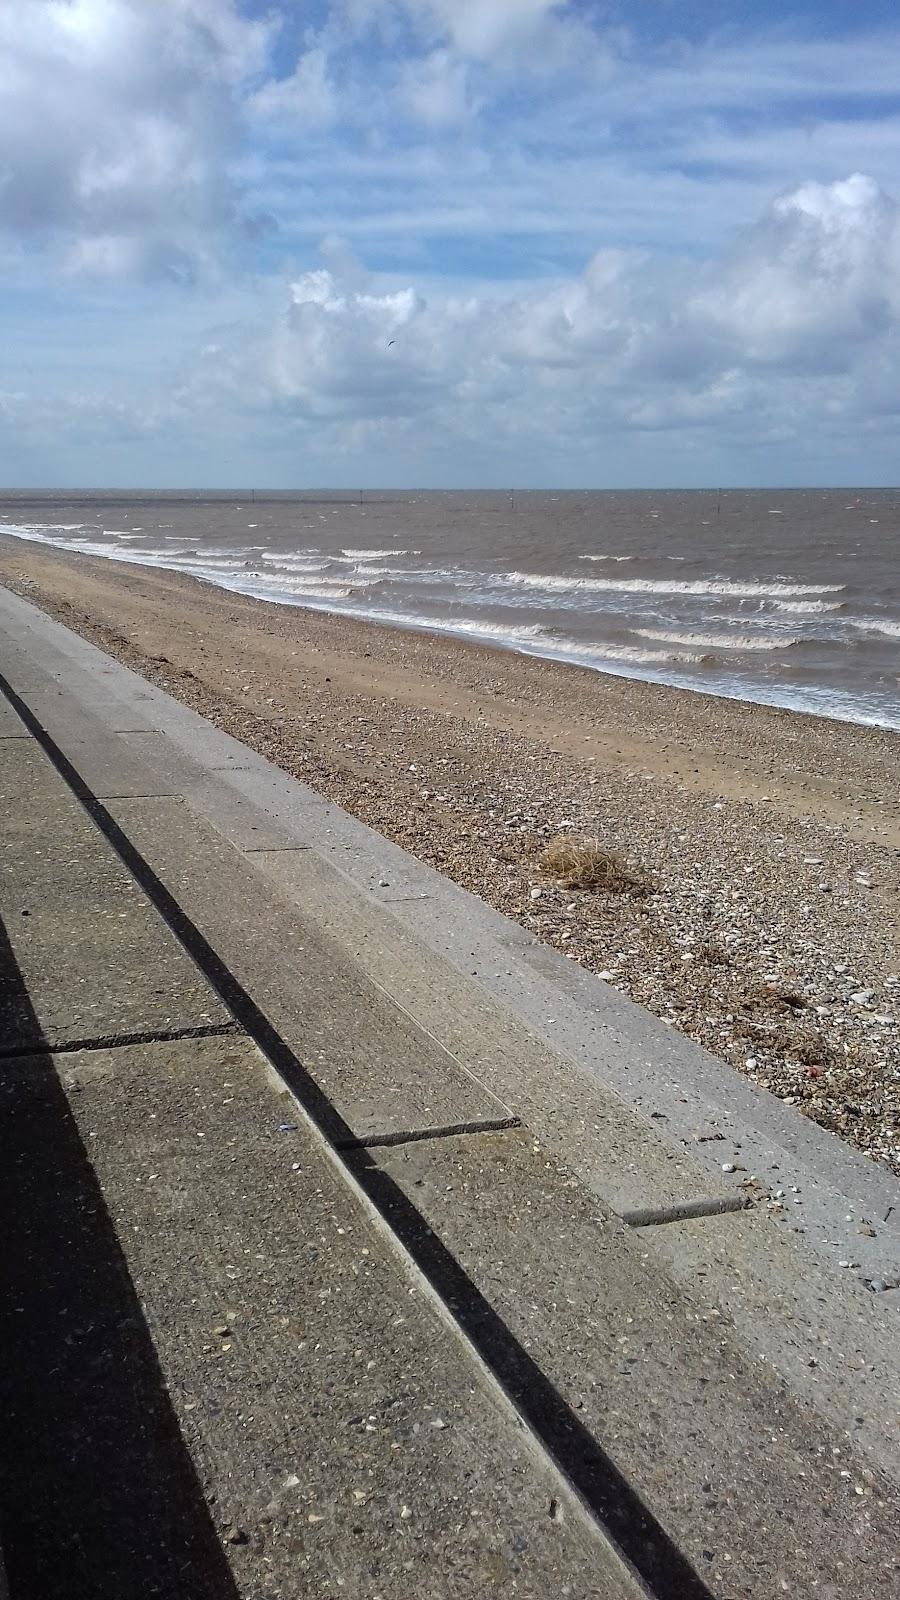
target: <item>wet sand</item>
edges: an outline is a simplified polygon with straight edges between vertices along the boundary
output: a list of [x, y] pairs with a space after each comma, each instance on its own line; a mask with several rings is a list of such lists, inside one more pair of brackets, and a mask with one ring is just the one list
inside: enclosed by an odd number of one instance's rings
[[[179, 575], [41, 548], [0, 536], [0, 579], [363, 820], [505, 912], [818, 1121], [900, 1172], [900, 939], [896, 912], [900, 859], [900, 735], [599, 674], [581, 668], [236, 596]], [[562, 889], [538, 865], [541, 846], [561, 832], [594, 839], [625, 857], [647, 886], [643, 896]]]

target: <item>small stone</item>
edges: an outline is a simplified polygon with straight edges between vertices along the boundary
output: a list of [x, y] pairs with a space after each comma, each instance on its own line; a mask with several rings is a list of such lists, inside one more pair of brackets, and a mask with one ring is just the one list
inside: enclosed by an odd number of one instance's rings
[[530, 898], [533, 902], [539, 900], [542, 896], [542, 890], [538, 887], [530, 889]]
[[729, 1174], [734, 1173], [736, 1170], [735, 1164], [730, 1162], [725, 1162], [721, 1164], [721, 1168], [724, 1173]]
[[221, 1338], [226, 1338], [230, 1336], [231, 1330], [227, 1324], [223, 1323], [214, 1328], [213, 1331], [215, 1335]]
[[227, 1522], [223, 1527], [222, 1535], [224, 1542], [234, 1545], [242, 1545], [248, 1543], [248, 1536], [245, 1530], [239, 1526], [231, 1522]]
[[410, 1520], [413, 1514], [411, 1508], [407, 1505], [404, 1504], [401, 1509], [400, 1516], [402, 1520]]
[[447, 1428], [448, 1424], [441, 1417], [432, 1418], [430, 1425], [434, 1430], [443, 1430]]

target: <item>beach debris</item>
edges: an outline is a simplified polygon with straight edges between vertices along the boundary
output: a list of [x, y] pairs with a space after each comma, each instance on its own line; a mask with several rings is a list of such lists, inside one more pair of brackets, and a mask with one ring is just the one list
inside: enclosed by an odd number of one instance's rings
[[580, 841], [568, 835], [559, 835], [546, 845], [539, 856], [540, 869], [553, 878], [564, 888], [637, 895], [647, 894], [649, 887], [643, 878], [633, 871], [621, 855], [602, 846], [599, 840], [587, 838]]

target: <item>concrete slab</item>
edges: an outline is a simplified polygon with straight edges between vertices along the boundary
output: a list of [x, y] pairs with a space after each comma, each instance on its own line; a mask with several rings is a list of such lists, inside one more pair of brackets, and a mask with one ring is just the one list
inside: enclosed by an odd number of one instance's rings
[[27, 729], [11, 706], [4, 698], [0, 695], [0, 739], [28, 737]]
[[236, 853], [180, 800], [110, 801], [109, 810], [168, 889], [318, 1083], [353, 1136], [359, 1139], [510, 1117], [510, 1110], [408, 1015], [382, 987], [368, 979], [345, 949], [304, 905], [280, 897], [247, 856]]
[[0, 1047], [4, 1052], [129, 1033], [178, 1030], [228, 1024], [232, 1019], [43, 754], [29, 741], [0, 741], [0, 914], [19, 976], [5, 973], [0, 991]]
[[465, 975], [421, 943], [399, 915], [374, 902], [317, 850], [290, 855], [262, 852], [255, 859], [282, 896], [298, 903], [340, 947], [345, 955], [488, 1090], [528, 1124], [559, 1157], [579, 1150], [579, 1172], [614, 1211], [722, 1194], [725, 1184], [662, 1141], [644, 1119], [636, 1117], [621, 1101], [552, 1050], [509, 1009], [497, 1003], [476, 981], [481, 969], [479, 951], [470, 951], [470, 971]]
[[340, 1593], [352, 1600], [549, 1595], [635, 1600], [641, 1591], [434, 1302], [420, 1275], [406, 1268], [376, 1214], [348, 1185], [251, 1046], [242, 1041], [196, 1041], [98, 1052], [3, 1071], [0, 1174], [17, 1314], [0, 1325], [0, 1383], [4, 1420], [0, 1459], [10, 1581], [14, 1592], [107, 1600], [152, 1593], [167, 1600]]
[[246, 851], [277, 851], [309, 848], [294, 833], [270, 819], [259, 808], [234, 789], [231, 781], [224, 783], [219, 772], [204, 771], [202, 776], [196, 777], [182, 789], [182, 795], [193, 811], [214, 827], [235, 848]]
[[[401, 1187], [467, 1271], [475, 1285], [694, 1564], [715, 1593], [733, 1597], [822, 1592], [866, 1597], [900, 1577], [894, 1532], [900, 1515], [900, 1495], [885, 1479], [875, 1479], [863, 1451], [884, 1421], [878, 1406], [900, 1402], [900, 1380], [887, 1334], [878, 1373], [870, 1373], [869, 1416], [851, 1424], [850, 1438], [790, 1395], [770, 1367], [752, 1359], [724, 1315], [713, 1316], [662, 1273], [642, 1240], [607, 1212], [522, 1129], [374, 1152], [373, 1160]], [[822, 1389], [841, 1382], [841, 1357], [818, 1348]], [[888, 1446], [896, 1467], [895, 1439]]]
[[66, 701], [75, 701], [81, 714], [98, 718], [110, 732], [125, 729], [149, 730], [153, 725], [146, 702], [138, 702], [136, 698], [126, 704], [116, 693], [117, 673], [100, 669], [88, 662], [73, 661], [51, 642], [26, 637], [19, 642], [6, 640], [3, 651], [3, 673], [15, 691], [27, 696], [30, 705], [53, 719]]

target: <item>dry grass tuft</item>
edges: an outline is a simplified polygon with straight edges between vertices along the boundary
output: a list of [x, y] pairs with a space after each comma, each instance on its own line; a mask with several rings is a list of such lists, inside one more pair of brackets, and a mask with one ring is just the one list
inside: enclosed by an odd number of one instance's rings
[[605, 849], [595, 840], [580, 841], [564, 835], [549, 842], [540, 854], [539, 865], [542, 871], [555, 879], [562, 888], [592, 890], [610, 893], [645, 894], [648, 886], [633, 872], [619, 855]]

